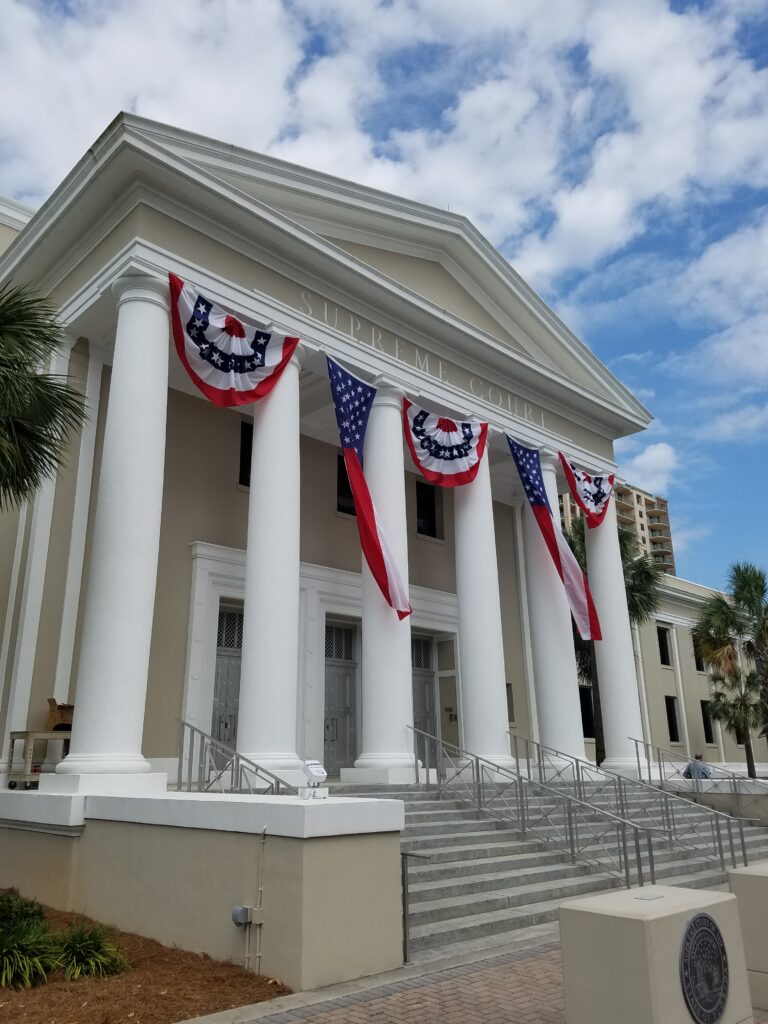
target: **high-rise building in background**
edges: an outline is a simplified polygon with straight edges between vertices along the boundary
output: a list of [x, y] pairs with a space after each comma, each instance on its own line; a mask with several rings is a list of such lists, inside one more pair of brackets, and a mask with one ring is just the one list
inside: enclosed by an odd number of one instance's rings
[[[634, 533], [642, 553], [649, 555], [671, 575], [675, 575], [675, 565], [667, 500], [626, 483], [615, 486], [615, 496], [617, 517], [620, 524]], [[582, 513], [569, 493], [559, 497], [561, 521], [564, 529], [569, 529], [573, 520]]]

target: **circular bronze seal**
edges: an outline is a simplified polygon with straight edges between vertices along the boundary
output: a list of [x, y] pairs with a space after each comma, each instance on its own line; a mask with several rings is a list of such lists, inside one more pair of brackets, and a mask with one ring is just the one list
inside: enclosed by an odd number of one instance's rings
[[717, 924], [711, 916], [705, 913], [698, 913], [687, 923], [682, 939], [680, 955], [680, 971], [681, 985], [686, 1004], [693, 1020], [700, 1024], [717, 1024], [722, 1018], [727, 1002], [729, 987], [729, 972], [727, 955], [722, 935]]

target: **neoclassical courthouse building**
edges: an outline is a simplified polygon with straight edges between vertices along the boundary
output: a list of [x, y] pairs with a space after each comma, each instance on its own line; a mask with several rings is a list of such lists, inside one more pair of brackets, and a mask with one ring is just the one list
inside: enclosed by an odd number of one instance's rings
[[[49, 751], [50, 786], [86, 793], [124, 781], [137, 789], [176, 769], [180, 718], [290, 779], [310, 756], [346, 780], [399, 783], [412, 780], [413, 725], [499, 762], [510, 759], [509, 730], [574, 755], [592, 754], [590, 692], [579, 687], [566, 596], [525, 498], [504, 434], [540, 451], [550, 505], [565, 488], [556, 455], [560, 450], [588, 471], [615, 470], [614, 441], [646, 428], [651, 416], [465, 218], [166, 126], [124, 114], [117, 117], [35, 215], [12, 202], [0, 203], [0, 280], [28, 283], [53, 298], [68, 332], [70, 348], [59, 355], [54, 370], [71, 375], [87, 396], [88, 419], [60, 471], [26, 506], [0, 519], [0, 738], [6, 758], [10, 731], [44, 728], [49, 698], [74, 705], [74, 731], [68, 757]], [[658, 620], [633, 633], [626, 615], [614, 509], [589, 539], [589, 578], [605, 638], [596, 644], [608, 762], [629, 771], [634, 760], [633, 736], [717, 761], [742, 761], [741, 750], [707, 720], [708, 676], [690, 648], [690, 627], [708, 590], [668, 576]], [[169, 271], [241, 318], [302, 339], [272, 394], [256, 404], [225, 410], [205, 401], [179, 361], [169, 333]], [[324, 354], [378, 387], [366, 440], [366, 471], [374, 501], [409, 584], [413, 614], [400, 622], [363, 567], [353, 507], [340, 453]], [[454, 489], [435, 488], [418, 474], [403, 441], [402, 396], [445, 416], [478, 418], [490, 424], [488, 454], [474, 483]]]

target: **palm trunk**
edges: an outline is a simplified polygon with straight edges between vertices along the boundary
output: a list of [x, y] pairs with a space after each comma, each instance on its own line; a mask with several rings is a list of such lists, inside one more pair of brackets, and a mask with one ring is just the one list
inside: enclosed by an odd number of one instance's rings
[[747, 734], [744, 741], [745, 754], [747, 765], [747, 769], [749, 778], [754, 779], [756, 778], [756, 770], [751, 735]]

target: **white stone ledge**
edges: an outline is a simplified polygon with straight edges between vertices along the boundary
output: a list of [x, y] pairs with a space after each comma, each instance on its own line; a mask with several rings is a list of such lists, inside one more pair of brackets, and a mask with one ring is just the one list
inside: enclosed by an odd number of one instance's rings
[[8, 791], [0, 793], [0, 819], [11, 822], [70, 827], [82, 826], [85, 822], [85, 797], [81, 795], [63, 795], [42, 793], [34, 791]]
[[70, 827], [83, 825], [87, 819], [104, 820], [232, 832], [260, 833], [266, 828], [268, 834], [300, 838], [400, 831], [404, 828], [404, 804], [401, 800], [336, 797], [324, 800], [303, 800], [294, 796], [281, 797], [238, 794], [163, 793], [158, 795], [126, 796], [53, 794], [34, 792], [0, 792], [0, 819], [24, 823]]
[[324, 800], [303, 800], [294, 796], [283, 797], [231, 794], [168, 793], [163, 795], [137, 797], [100, 795], [87, 797], [86, 818], [231, 832], [260, 833], [266, 828], [268, 834], [299, 838], [399, 831], [404, 828], [404, 804], [401, 800], [345, 798], [340, 797]]

